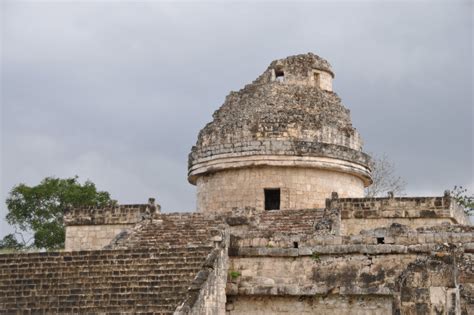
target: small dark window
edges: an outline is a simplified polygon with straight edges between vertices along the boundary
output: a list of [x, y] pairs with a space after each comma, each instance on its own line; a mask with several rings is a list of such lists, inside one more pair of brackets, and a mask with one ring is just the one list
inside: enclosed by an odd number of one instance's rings
[[319, 87], [320, 85], [320, 74], [318, 73], [314, 73], [314, 81], [316, 86]]
[[277, 189], [264, 189], [265, 201], [265, 210], [279, 210], [280, 208], [280, 190], [279, 188]]
[[293, 246], [294, 248], [298, 248], [298, 242], [293, 242]]
[[377, 240], [377, 244], [385, 244], [384, 241], [384, 237], [378, 237]]
[[275, 77], [277, 81], [282, 82], [284, 79], [284, 71], [280, 69], [275, 69]]

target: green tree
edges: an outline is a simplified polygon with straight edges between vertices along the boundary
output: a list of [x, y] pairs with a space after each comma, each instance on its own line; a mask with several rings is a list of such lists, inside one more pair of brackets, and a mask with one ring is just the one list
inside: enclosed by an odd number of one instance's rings
[[0, 241], [0, 250], [6, 250], [4, 249], [11, 250], [17, 250], [22, 248], [24, 246], [19, 242], [18, 242], [14, 234], [8, 234], [1, 240]]
[[450, 191], [451, 195], [464, 209], [465, 213], [469, 216], [470, 216], [474, 215], [474, 194], [469, 194], [467, 189], [462, 186], [454, 186], [454, 188]]
[[[8, 209], [6, 219], [9, 224], [15, 227], [16, 233], [22, 239], [18, 241], [14, 234], [7, 235], [1, 242], [0, 245], [15, 249], [21, 247], [25, 248], [29, 247], [51, 249], [58, 249], [64, 247], [65, 235], [65, 231], [63, 223], [63, 214], [65, 209], [77, 207], [92, 206], [106, 206], [114, 203], [108, 192], [102, 191], [97, 191], [95, 184], [90, 181], [81, 184], [77, 176], [70, 178], [62, 179], [51, 177], [44, 178], [37, 186], [29, 186], [24, 184], [20, 184], [13, 187], [6, 201]], [[30, 240], [25, 240], [25, 235], [32, 236]]]

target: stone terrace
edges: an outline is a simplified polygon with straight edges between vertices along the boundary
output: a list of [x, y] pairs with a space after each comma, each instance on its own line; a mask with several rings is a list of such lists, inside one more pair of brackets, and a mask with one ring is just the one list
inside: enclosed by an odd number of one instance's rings
[[[376, 228], [360, 224], [360, 233], [349, 235], [342, 234], [338, 227], [344, 220], [341, 216], [341, 211], [372, 211], [378, 213], [385, 211], [435, 211], [428, 218], [445, 217], [450, 219], [449, 209], [457, 209], [453, 203], [449, 204], [446, 197], [404, 198], [338, 199], [328, 200], [328, 209], [277, 211], [259, 214], [245, 220], [238, 216], [231, 217], [229, 221], [232, 231], [229, 253], [229, 272], [235, 276], [228, 278], [226, 311], [228, 315], [256, 314], [378, 314], [474, 314], [474, 272], [472, 263], [474, 255], [474, 226], [457, 224], [456, 219], [437, 225], [418, 227], [410, 221], [404, 221], [407, 225], [394, 222], [386, 226], [381, 221]], [[423, 221], [425, 216], [414, 216], [409, 219]]]
[[0, 314], [28, 313], [133, 313], [172, 314], [178, 305], [184, 300], [187, 290], [211, 251], [209, 247], [182, 248], [167, 249], [109, 250], [50, 253], [15, 254], [0, 255]]
[[167, 248], [179, 246], [200, 246], [204, 244], [208, 246], [214, 246], [213, 241], [222, 241], [222, 234], [223, 226], [218, 226], [224, 223], [220, 217], [208, 216], [198, 213], [172, 213], [170, 214], [158, 214], [136, 225], [133, 230], [123, 233], [113, 240], [109, 247], [116, 248]]
[[[381, 296], [395, 303], [396, 309], [409, 309], [413, 300], [400, 301], [399, 279], [404, 271], [410, 272], [425, 259], [444, 265], [443, 270], [456, 270], [457, 276], [448, 276], [440, 286], [450, 294], [459, 292], [464, 310], [473, 298], [472, 258], [474, 253], [474, 227], [457, 224], [465, 221], [459, 209], [449, 196], [420, 198], [374, 198], [340, 199], [336, 195], [327, 200], [327, 209], [284, 210], [259, 212], [252, 208], [240, 209], [224, 214], [178, 213], [164, 214], [147, 210], [146, 205], [92, 213], [93, 222], [86, 218], [88, 211], [81, 210], [82, 219], [75, 222], [77, 228], [88, 227], [101, 228], [109, 223], [128, 223], [106, 217], [125, 218], [132, 213], [142, 213], [140, 221], [116, 236], [105, 249], [100, 250], [53, 253], [9, 254], [0, 255], [0, 313], [111, 313], [200, 314], [209, 312], [218, 314], [224, 308], [226, 280], [228, 284], [229, 307], [245, 307], [247, 298], [277, 296], [292, 299], [299, 296], [335, 294], [331, 291], [335, 280], [354, 279], [336, 286], [344, 295], [364, 297]], [[380, 215], [389, 217], [393, 219], [403, 219], [405, 223], [378, 221], [376, 228], [363, 223], [365, 218]], [[359, 232], [345, 235], [340, 227], [348, 220], [358, 220]], [[456, 263], [438, 261], [456, 254]], [[228, 270], [241, 275], [234, 279], [228, 279]], [[423, 307], [434, 307], [424, 296]], [[412, 224], [414, 220], [422, 222], [422, 228]], [[456, 278], [460, 286], [453, 286], [451, 282]], [[426, 221], [441, 218], [446, 221]], [[423, 284], [425, 292], [430, 286]]]
[[375, 198], [334, 198], [328, 201], [328, 207], [340, 209], [342, 219], [349, 219], [353, 218], [358, 219], [368, 218], [372, 219], [389, 218], [451, 218], [455, 223], [462, 224], [470, 224], [468, 217], [464, 215], [463, 209], [456, 203], [452, 197], [447, 194], [442, 197], [397, 197]]
[[[172, 314], [178, 310], [198, 308], [198, 312], [217, 306], [216, 300], [225, 301], [225, 285], [227, 268], [218, 265], [225, 265], [227, 260], [225, 231], [219, 225], [218, 219], [197, 214], [155, 214], [146, 216], [129, 231], [119, 234], [107, 248], [102, 250], [0, 255], [0, 313], [44, 313], [137, 313]], [[129, 209], [143, 211], [146, 207], [141, 206], [133, 208], [127, 207], [127, 211], [110, 212], [111, 215], [122, 217]], [[99, 222], [106, 222], [107, 211], [95, 215]], [[220, 284], [223, 297], [217, 297], [216, 290], [209, 289]]]

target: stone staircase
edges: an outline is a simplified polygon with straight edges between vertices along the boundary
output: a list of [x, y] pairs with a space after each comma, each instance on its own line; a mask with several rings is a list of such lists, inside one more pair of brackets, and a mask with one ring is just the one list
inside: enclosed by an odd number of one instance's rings
[[90, 251], [0, 254], [0, 314], [33, 313], [139, 313], [172, 314], [186, 297], [189, 288], [202, 268], [215, 246], [214, 242], [222, 240], [222, 231], [219, 226], [223, 219], [192, 213], [185, 214], [176, 213], [172, 214], [158, 214], [137, 224], [131, 231], [118, 236], [106, 249]]
[[149, 248], [176, 247], [185, 246], [189, 247], [206, 245], [213, 246], [213, 237], [221, 234], [219, 225], [223, 223], [223, 219], [219, 217], [200, 214], [201, 213], [172, 213], [170, 214], [157, 214], [151, 219], [138, 224], [133, 230], [126, 234], [118, 236], [110, 245], [111, 248]]
[[188, 248], [115, 250], [84, 251], [78, 252], [15, 254], [0, 255], [0, 314], [33, 313], [114, 313], [139, 312], [159, 314], [172, 314], [182, 300], [194, 278], [212, 249], [205, 246]]

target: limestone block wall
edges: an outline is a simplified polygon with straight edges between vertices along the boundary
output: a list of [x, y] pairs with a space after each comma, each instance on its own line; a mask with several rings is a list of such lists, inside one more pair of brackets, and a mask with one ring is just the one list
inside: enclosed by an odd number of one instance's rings
[[321, 87], [323, 90], [326, 84], [316, 85], [314, 73], [324, 74], [324, 81], [332, 81], [334, 74], [330, 65], [327, 61], [320, 57], [311, 53], [304, 55], [290, 56], [284, 59], [277, 60], [273, 61], [264, 73], [252, 83], [262, 84], [274, 81], [280, 79], [281, 83], [299, 84], [303, 85], [306, 84]]
[[432, 226], [444, 224], [453, 224], [452, 220], [449, 218], [382, 218], [372, 219], [368, 218], [354, 219], [347, 219], [341, 220], [341, 229], [340, 233], [343, 235], [358, 235], [362, 230], [373, 229], [382, 226], [389, 226], [395, 223], [400, 224], [406, 225], [414, 229], [427, 226]]
[[[326, 246], [318, 248], [250, 248], [246, 251], [238, 250], [236, 256], [231, 257], [229, 271], [235, 277], [230, 277], [227, 289], [228, 298], [227, 307], [227, 314], [264, 314], [263, 310], [265, 306], [272, 309], [272, 313], [281, 314], [293, 309], [299, 313], [336, 314], [336, 311], [345, 314], [470, 314], [473, 297], [472, 243], [454, 244], [439, 244], [407, 246], [381, 244], [377, 245], [364, 245]], [[347, 304], [352, 304], [356, 312], [350, 313]]]
[[283, 68], [279, 71], [285, 75], [279, 81], [276, 74], [278, 70], [273, 69], [271, 76], [271, 81], [277, 81], [283, 84], [288, 84], [305, 85], [312, 86], [328, 91], [332, 91], [332, 84], [333, 78], [332, 74], [328, 72], [315, 69], [308, 70], [307, 75], [303, 77], [292, 73], [285, 72]]
[[364, 192], [364, 183], [360, 178], [350, 174], [312, 168], [270, 167], [265, 166], [256, 168], [247, 168], [231, 170], [225, 170], [199, 177], [197, 181], [197, 210], [204, 212], [221, 212], [230, 211], [234, 208], [254, 207], [259, 211], [264, 211], [264, 188], [281, 188], [281, 202], [280, 209], [298, 209], [325, 208], [325, 199], [330, 197], [332, 192], [337, 192], [342, 197], [362, 197]]
[[[391, 295], [390, 291], [384, 287], [390, 283], [395, 283], [399, 274], [404, 270], [400, 266], [406, 266], [417, 259], [416, 253], [404, 255], [395, 254], [373, 255], [368, 256], [361, 253], [348, 253], [344, 255], [328, 255], [316, 251], [308, 256], [278, 257], [266, 257], [262, 256], [248, 257], [233, 257], [230, 262], [229, 270], [238, 272], [240, 276], [235, 281], [239, 294], [246, 295], [257, 295], [267, 287], [269, 295], [309, 295], [313, 294], [320, 295], [328, 294], [336, 286], [341, 293], [359, 295], [372, 293], [382, 295]], [[277, 248], [272, 251], [277, 253]], [[281, 250], [281, 254], [286, 252]]]
[[[324, 90], [330, 91], [334, 90], [332, 88], [332, 83], [333, 79], [331, 74], [328, 73], [323, 71], [315, 70], [314, 72], [319, 74], [319, 82], [319, 87]], [[318, 82], [314, 82], [317, 83], [318, 83]]]
[[81, 250], [96, 250], [101, 249], [108, 245], [119, 233], [126, 231], [132, 228], [135, 224], [114, 224], [112, 225], [91, 225], [69, 226], [66, 227], [66, 234], [65, 249], [66, 251]]
[[[457, 244], [461, 243], [474, 245], [474, 226], [435, 226], [419, 228], [415, 230], [396, 224], [389, 227], [366, 230], [358, 235], [336, 235], [328, 231], [316, 231], [312, 233], [302, 232], [296, 235], [290, 235], [283, 229], [279, 228], [280, 232], [273, 233], [269, 231], [265, 233], [257, 227], [248, 227], [253, 230], [249, 233], [241, 227], [242, 231], [234, 230], [234, 237], [231, 243], [232, 253], [236, 255], [251, 256], [257, 255], [270, 256], [275, 251], [280, 254], [284, 252], [288, 255], [293, 257], [303, 250], [294, 247], [295, 241], [300, 247], [310, 247], [312, 252], [324, 253], [326, 254], [336, 252], [342, 254], [347, 254], [357, 251], [363, 251], [369, 253], [379, 250], [392, 251], [398, 253], [406, 253], [421, 249], [428, 250], [437, 244]], [[294, 225], [287, 223], [287, 230], [293, 229]], [[306, 217], [302, 217], [310, 223], [315, 222]], [[383, 244], [379, 244], [379, 240], [383, 240]], [[388, 245], [398, 245], [393, 248]]]
[[356, 314], [371, 315], [381, 315], [392, 314], [392, 299], [388, 297], [363, 296], [353, 297], [334, 295], [330, 295], [325, 297], [319, 296], [302, 298], [298, 297], [283, 296], [273, 297], [264, 296], [260, 297], [239, 296], [231, 300], [227, 306], [227, 315], [233, 315], [273, 314], [314, 314], [337, 315], [352, 315]]
[[470, 221], [458, 203], [448, 195], [440, 197], [408, 197], [366, 198], [343, 198], [330, 200], [329, 208], [338, 209], [341, 213], [341, 234], [346, 235], [357, 235], [361, 231], [376, 228], [382, 226], [389, 226], [395, 223], [405, 225], [414, 229], [427, 226], [432, 226], [446, 224], [459, 224], [470, 225]]
[[[394, 212], [409, 213], [412, 217], [406, 219], [423, 221], [426, 214], [432, 219], [448, 215], [453, 204], [449, 197], [377, 198], [339, 198], [335, 196], [326, 203], [331, 210], [279, 211], [256, 214], [257, 219], [244, 220], [241, 214], [234, 212], [234, 220], [229, 220], [233, 232], [229, 249], [230, 260], [227, 296], [226, 314], [440, 314], [472, 314], [474, 302], [474, 275], [473, 271], [474, 243], [474, 227], [467, 225], [441, 225], [415, 228], [399, 224], [385, 225], [382, 217], [379, 225], [375, 229], [364, 228], [362, 220], [354, 221], [363, 231], [356, 235], [342, 235], [333, 229], [334, 217], [346, 210], [344, 217], [381, 215]], [[297, 236], [291, 232], [295, 226], [290, 220], [308, 222], [313, 230], [300, 227]], [[267, 224], [269, 213], [273, 224]], [[287, 215], [293, 212], [296, 216]]]
[[156, 204], [154, 199], [150, 198], [148, 204], [124, 205], [113, 205], [103, 208], [91, 207], [71, 209], [67, 210], [64, 215], [64, 222], [66, 226], [66, 230], [65, 251], [91, 250], [101, 249], [108, 244], [119, 234], [132, 228], [136, 223], [140, 222], [149, 217], [160, 212], [161, 206]]

